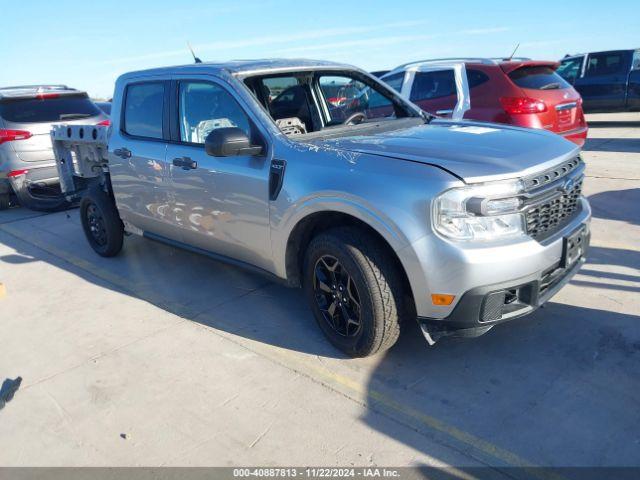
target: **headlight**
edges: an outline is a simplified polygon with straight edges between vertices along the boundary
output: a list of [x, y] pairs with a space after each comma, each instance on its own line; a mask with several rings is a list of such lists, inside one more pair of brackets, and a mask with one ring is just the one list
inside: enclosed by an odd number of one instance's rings
[[523, 201], [517, 196], [524, 191], [524, 184], [519, 181], [489, 183], [450, 189], [437, 197], [434, 202], [433, 221], [435, 229], [444, 236], [461, 241], [486, 241], [519, 236], [525, 234], [523, 214], [518, 211]]

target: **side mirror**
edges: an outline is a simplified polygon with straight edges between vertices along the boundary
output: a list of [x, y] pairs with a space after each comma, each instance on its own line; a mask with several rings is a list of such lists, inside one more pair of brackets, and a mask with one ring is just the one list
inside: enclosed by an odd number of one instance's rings
[[250, 156], [255, 156], [261, 154], [263, 149], [259, 146], [251, 145], [250, 140], [242, 129], [235, 127], [226, 127], [212, 130], [205, 139], [205, 150], [208, 155], [218, 157], [225, 157], [245, 155]]

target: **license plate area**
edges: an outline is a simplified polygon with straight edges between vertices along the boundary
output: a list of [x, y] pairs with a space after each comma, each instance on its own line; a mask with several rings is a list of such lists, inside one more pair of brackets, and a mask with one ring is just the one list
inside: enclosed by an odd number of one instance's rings
[[588, 231], [586, 225], [583, 225], [563, 239], [563, 252], [560, 264], [561, 268], [569, 268], [572, 266], [585, 254], [588, 247]]

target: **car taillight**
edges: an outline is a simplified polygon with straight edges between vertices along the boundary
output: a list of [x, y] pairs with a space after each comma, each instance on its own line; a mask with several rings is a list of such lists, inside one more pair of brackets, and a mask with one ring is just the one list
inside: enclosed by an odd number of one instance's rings
[[19, 130], [4, 129], [0, 129], [0, 144], [7, 142], [15, 141], [24, 140], [31, 138], [32, 136], [31, 132], [27, 131]]
[[108, 119], [102, 121], [98, 123], [97, 124], [97, 125], [102, 126], [109, 126], [111, 125], [111, 121]]
[[10, 171], [7, 175], [8, 178], [16, 177], [27, 174], [29, 170], [25, 169], [19, 169], [21, 170], [16, 170]]
[[501, 97], [500, 101], [505, 111], [509, 114], [533, 114], [547, 111], [547, 106], [543, 101], [527, 97]]

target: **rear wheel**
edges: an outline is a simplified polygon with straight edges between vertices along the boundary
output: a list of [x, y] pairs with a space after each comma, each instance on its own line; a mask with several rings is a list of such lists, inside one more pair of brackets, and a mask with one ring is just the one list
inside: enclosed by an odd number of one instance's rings
[[363, 357], [383, 351], [391, 347], [399, 338], [402, 291], [402, 283], [396, 266], [384, 245], [361, 230], [353, 227], [335, 228], [321, 234], [312, 240], [306, 252], [304, 278], [304, 288], [317, 322], [332, 344], [350, 356]]
[[117, 255], [122, 250], [124, 231], [124, 227], [120, 218], [113, 200], [99, 185], [94, 185], [89, 188], [88, 194], [82, 200], [80, 206], [80, 211], [81, 219], [86, 238], [95, 252], [104, 257], [109, 257]]

